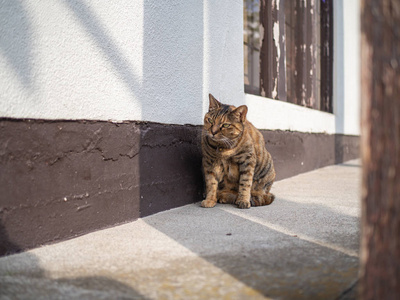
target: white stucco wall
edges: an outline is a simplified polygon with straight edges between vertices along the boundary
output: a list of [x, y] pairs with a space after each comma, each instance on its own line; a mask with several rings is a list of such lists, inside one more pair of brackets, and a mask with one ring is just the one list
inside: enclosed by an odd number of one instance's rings
[[323, 133], [332, 134], [336, 133], [335, 124], [335, 115], [304, 107], [290, 103], [277, 100], [268, 99], [258, 96], [246, 94], [245, 99], [245, 103], [249, 108], [248, 115], [248, 119], [258, 128], [274, 130], [285, 130], [305, 132], [316, 133]]
[[338, 0], [333, 2], [334, 6], [334, 88], [333, 92], [334, 102], [334, 110], [336, 117], [336, 132], [351, 135], [360, 135], [360, 4], [358, 0]]
[[359, 5], [357, 0], [335, 1], [335, 70], [334, 79], [335, 115], [319, 112], [287, 103], [243, 94], [243, 0], [185, 0], [158, 1], [146, 0], [97, 1], [93, 0], [71, 0], [67, 1], [49, 0], [0, 0], [0, 117], [53, 119], [138, 120], [174, 124], [201, 124], [204, 114], [208, 107], [208, 93], [210, 92], [223, 102], [238, 105], [246, 103], [249, 107], [249, 118], [258, 128], [314, 132], [359, 134], [359, 58], [358, 51], [359, 23]]
[[2, 117], [60, 119], [141, 119], [141, 107], [137, 95], [138, 87], [142, 85], [143, 67], [142, 55], [143, 43], [143, 4], [138, 1], [101, 2], [95, 1], [57, 1], [35, 0], [29, 1], [5, 1], [0, 2], [0, 113]]
[[110, 1], [72, 0], [68, 1], [38, 0], [14, 1], [0, 0], [0, 116], [16, 118], [123, 120], [140, 120], [182, 124], [189, 123], [200, 124], [209, 91], [227, 99], [237, 99], [243, 97], [242, 54], [242, 0], [201, 1], [195, 0], [172, 0], [167, 2], [146, 0], [136, 1]]

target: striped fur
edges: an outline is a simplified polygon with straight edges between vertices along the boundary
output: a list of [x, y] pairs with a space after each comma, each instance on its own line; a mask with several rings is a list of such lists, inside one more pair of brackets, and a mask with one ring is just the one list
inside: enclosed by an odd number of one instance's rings
[[270, 205], [275, 197], [270, 191], [275, 178], [275, 172], [272, 157], [265, 147], [265, 143], [262, 135], [250, 122], [246, 120], [247, 106], [243, 105], [237, 108], [233, 106], [221, 104], [210, 93], [209, 97], [210, 103], [209, 112], [205, 114], [202, 138], [203, 166], [206, 186], [206, 199], [202, 201], [201, 206], [206, 207], [214, 207], [217, 202], [235, 204], [240, 208], [248, 208], [252, 206]]

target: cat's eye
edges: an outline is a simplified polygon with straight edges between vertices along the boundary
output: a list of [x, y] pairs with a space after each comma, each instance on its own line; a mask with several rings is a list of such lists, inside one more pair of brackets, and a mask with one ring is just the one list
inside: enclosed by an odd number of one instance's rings
[[210, 118], [208, 118], [208, 122], [211, 124], [213, 124], [213, 120]]
[[230, 124], [226, 123], [225, 122], [222, 126], [225, 128], [231, 127], [230, 126]]

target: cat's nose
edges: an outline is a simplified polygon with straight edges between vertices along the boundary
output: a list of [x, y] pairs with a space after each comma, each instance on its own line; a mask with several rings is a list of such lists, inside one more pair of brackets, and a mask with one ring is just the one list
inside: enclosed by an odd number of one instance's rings
[[211, 132], [214, 137], [218, 132], [219, 130], [219, 127], [218, 126], [214, 126], [211, 128]]

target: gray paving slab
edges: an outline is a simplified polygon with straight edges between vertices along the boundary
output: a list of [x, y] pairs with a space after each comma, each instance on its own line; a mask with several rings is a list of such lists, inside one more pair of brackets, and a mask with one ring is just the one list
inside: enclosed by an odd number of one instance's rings
[[354, 160], [341, 165], [327, 167], [276, 182], [271, 190], [277, 197], [272, 205], [241, 210], [231, 205], [219, 205], [210, 209], [201, 208], [199, 202], [140, 219], [134, 222], [88, 234], [74, 239], [6, 257], [0, 258], [0, 299], [269, 299], [337, 299], [354, 297], [353, 287], [357, 279], [358, 267], [360, 202], [360, 181], [361, 171], [359, 160]]

